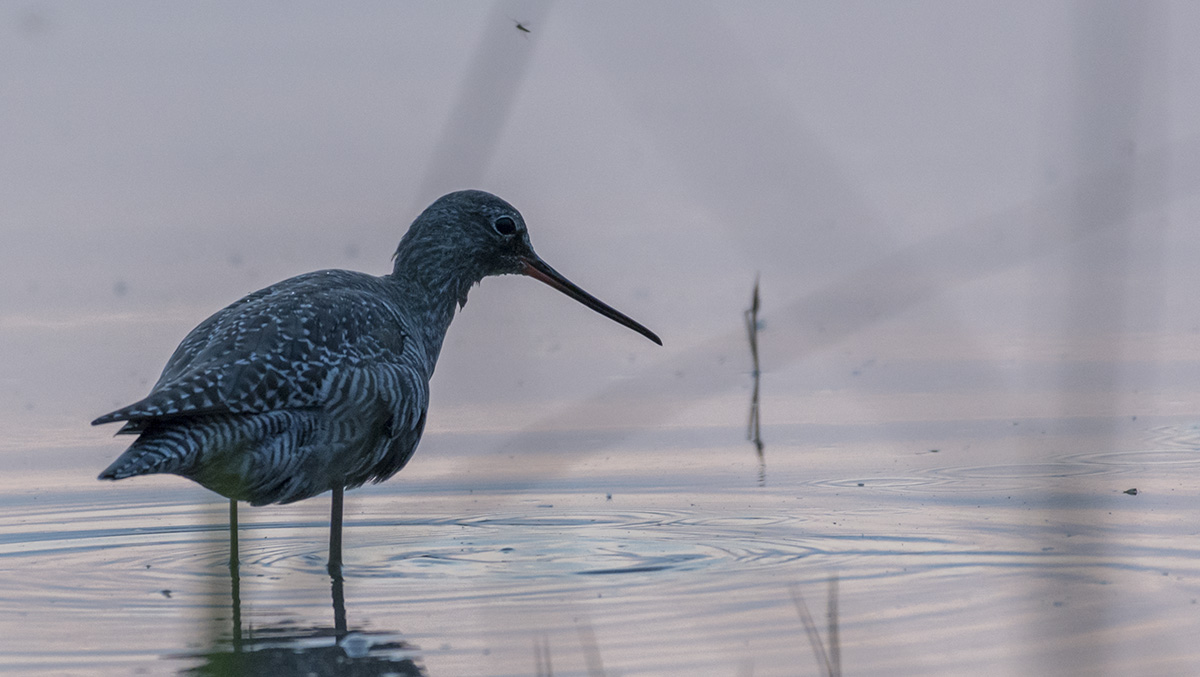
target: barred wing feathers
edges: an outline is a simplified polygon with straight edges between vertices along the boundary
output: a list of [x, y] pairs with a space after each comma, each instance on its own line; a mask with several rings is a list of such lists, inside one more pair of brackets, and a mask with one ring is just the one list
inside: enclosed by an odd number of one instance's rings
[[211, 316], [189, 333], [169, 360], [158, 382], [146, 398], [96, 419], [94, 425], [117, 421], [130, 421], [121, 432], [137, 433], [150, 421], [185, 416], [256, 413], [309, 408], [337, 409], [368, 398], [377, 403], [382, 398], [397, 414], [393, 427], [399, 429], [416, 427], [426, 400], [426, 382], [414, 342], [408, 340], [403, 312], [388, 298], [382, 279], [347, 271], [321, 271], [286, 280], [247, 296]]

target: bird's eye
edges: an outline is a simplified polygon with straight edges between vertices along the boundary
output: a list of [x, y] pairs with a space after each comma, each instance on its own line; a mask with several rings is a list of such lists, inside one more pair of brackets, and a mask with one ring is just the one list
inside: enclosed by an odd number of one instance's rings
[[502, 216], [494, 221], [493, 226], [496, 231], [500, 234], [506, 236], [512, 235], [516, 233], [517, 227], [515, 221], [511, 218], [507, 216]]

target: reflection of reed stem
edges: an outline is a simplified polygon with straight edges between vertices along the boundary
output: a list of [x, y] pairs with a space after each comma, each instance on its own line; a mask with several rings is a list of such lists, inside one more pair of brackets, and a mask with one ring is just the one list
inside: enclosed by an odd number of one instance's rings
[[753, 386], [747, 433], [747, 439], [754, 442], [761, 461], [763, 453], [763, 445], [760, 433], [759, 399], [760, 373], [757, 336], [758, 332], [759, 288], [759, 281], [756, 277], [751, 306], [744, 313], [753, 365], [752, 373], [753, 379]]
[[577, 630], [585, 658], [589, 677], [604, 677], [605, 673], [598, 645], [593, 628], [587, 620], [583, 619], [577, 623]]
[[791, 585], [791, 595], [815, 655], [821, 668], [828, 677], [841, 677], [840, 660], [840, 640], [838, 628], [838, 581], [836, 575], [830, 577], [828, 584], [827, 613], [827, 635], [829, 647], [827, 652], [819, 631], [796, 585]]
[[840, 677], [841, 673], [840, 662], [840, 639], [838, 627], [838, 579], [836, 575], [831, 575], [828, 582], [827, 603], [827, 635], [831, 666], [831, 676]]
[[544, 636], [541, 639], [535, 638], [534, 642], [535, 662], [535, 673], [536, 677], [553, 677], [553, 671], [548, 637]]

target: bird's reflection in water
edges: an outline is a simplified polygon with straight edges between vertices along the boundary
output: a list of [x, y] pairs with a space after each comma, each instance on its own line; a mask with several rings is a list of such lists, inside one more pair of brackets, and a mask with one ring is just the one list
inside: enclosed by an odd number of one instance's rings
[[234, 555], [229, 564], [232, 602], [232, 626], [229, 638], [216, 641], [210, 651], [185, 657], [200, 660], [200, 664], [181, 671], [184, 675], [219, 675], [223, 677], [270, 675], [395, 675], [403, 677], [426, 676], [426, 672], [416, 656], [417, 648], [391, 633], [348, 630], [344, 591], [344, 579], [339, 575], [331, 578], [334, 623], [332, 627], [300, 627], [284, 622], [274, 626], [256, 627], [244, 632], [242, 625], [239, 563]]

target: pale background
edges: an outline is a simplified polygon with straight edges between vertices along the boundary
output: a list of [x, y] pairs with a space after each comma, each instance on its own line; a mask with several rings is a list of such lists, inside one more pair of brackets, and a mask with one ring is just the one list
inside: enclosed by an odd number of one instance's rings
[[[1186, 2], [778, 2], [713, 4], [681, 2], [320, 3], [13, 2], [0, 5], [0, 460], [12, 492], [32, 496], [55, 483], [87, 483], [123, 446], [87, 421], [144, 395], [180, 338], [204, 317], [247, 292], [310, 269], [341, 267], [383, 274], [406, 225], [439, 194], [469, 186], [495, 192], [522, 210], [539, 254], [573, 281], [660, 334], [662, 349], [527, 279], [486, 279], [452, 326], [433, 385], [428, 437], [410, 470], [453, 484], [533, 486], [591, 457], [522, 453], [540, 431], [618, 430], [597, 451], [641, 431], [680, 430], [738, 443], [750, 381], [742, 317], [757, 275], [762, 287], [763, 424], [767, 441], [804, 443], [794, 426], [1098, 417], [1092, 450], [1106, 450], [1117, 419], [1194, 416], [1200, 409], [1200, 255], [1195, 222], [1200, 212], [1200, 5]], [[466, 444], [493, 475], [469, 474], [437, 453]], [[1011, 453], [1033, 464], [1035, 445], [1018, 442]], [[1194, 499], [1194, 468], [1177, 486]]]

